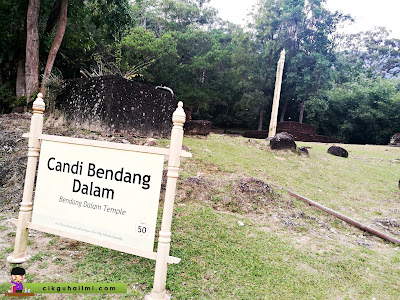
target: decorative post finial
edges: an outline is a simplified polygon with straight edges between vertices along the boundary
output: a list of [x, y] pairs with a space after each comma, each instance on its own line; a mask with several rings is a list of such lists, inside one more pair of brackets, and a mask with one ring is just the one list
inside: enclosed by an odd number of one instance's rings
[[183, 123], [184, 125], [186, 119], [186, 115], [183, 108], [183, 102], [179, 100], [177, 109], [175, 110], [173, 114], [172, 119], [174, 126], [183, 126]]
[[32, 108], [35, 114], [36, 113], [42, 114], [44, 112], [45, 108], [45, 103], [43, 99], [43, 95], [42, 93], [38, 93], [37, 97], [34, 102]]

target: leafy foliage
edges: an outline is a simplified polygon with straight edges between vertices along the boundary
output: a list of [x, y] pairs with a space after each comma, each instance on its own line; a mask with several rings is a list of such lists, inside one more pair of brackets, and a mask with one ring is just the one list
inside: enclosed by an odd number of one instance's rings
[[[174, 90], [176, 97], [192, 109], [192, 118], [212, 120], [215, 126], [226, 128], [233, 127], [254, 128], [267, 125], [273, 97], [277, 62], [282, 49], [286, 49], [286, 55], [281, 95], [281, 120], [300, 120], [316, 125], [323, 134], [343, 137], [347, 142], [360, 143], [386, 143], [390, 135], [399, 130], [398, 121], [400, 58], [400, 40], [390, 38], [386, 29], [382, 28], [353, 35], [341, 36], [336, 33], [336, 28], [352, 17], [325, 9], [325, 0], [260, 0], [252, 13], [252, 21], [247, 29], [219, 19], [209, 0], [103, 0], [87, 1], [69, 0], [68, 24], [54, 67], [62, 78], [80, 77], [82, 71], [92, 76], [112, 73], [168, 86]], [[8, 113], [16, 104], [15, 89], [18, 63], [25, 52], [23, 34], [28, 0], [18, 1], [2, 0], [0, 4], [2, 34], [0, 38], [0, 76], [1, 110]], [[53, 40], [58, 0], [41, 0], [39, 25], [40, 43], [40, 64], [42, 68]]]
[[378, 27], [373, 30], [356, 34], [352, 34], [344, 37], [340, 46], [342, 49], [341, 54], [348, 64], [361, 68], [369, 77], [378, 77], [389, 78], [398, 77], [400, 74], [400, 40], [398, 39], [389, 38], [389, 33], [384, 27]]
[[346, 142], [360, 144], [387, 144], [394, 132], [400, 132], [400, 115], [397, 113], [400, 108], [400, 93], [396, 87], [396, 82], [382, 79], [373, 79], [362, 76], [355, 82], [350, 82], [338, 85], [327, 93], [327, 97], [329, 105], [325, 112], [326, 119], [322, 122], [331, 126], [320, 124], [320, 128], [324, 128], [326, 134], [338, 133]]

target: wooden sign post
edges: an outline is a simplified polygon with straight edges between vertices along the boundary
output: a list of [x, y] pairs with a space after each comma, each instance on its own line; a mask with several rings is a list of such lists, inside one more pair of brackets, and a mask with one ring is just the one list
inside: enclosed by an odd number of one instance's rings
[[277, 65], [276, 80], [274, 95], [273, 103], [270, 122], [268, 138], [272, 138], [276, 135], [277, 122], [278, 110], [279, 106], [280, 96], [282, 80], [283, 71], [285, 59], [285, 50], [283, 49], [280, 54], [280, 58]]
[[32, 199], [37, 162], [40, 150], [40, 143], [39, 136], [41, 135], [43, 126], [43, 113], [45, 109], [45, 104], [43, 100], [43, 96], [40, 92], [33, 104], [33, 113], [31, 121], [30, 132], [28, 144], [28, 159], [25, 179], [23, 197], [18, 218], [17, 229], [13, 254], [6, 259], [11, 263], [23, 263], [31, 257], [27, 253], [28, 229], [27, 227], [31, 219], [33, 206]]
[[167, 181], [163, 214], [161, 228], [159, 235], [159, 239], [155, 271], [154, 284], [151, 294], [146, 296], [146, 300], [159, 299], [169, 299], [169, 297], [166, 293], [167, 259], [169, 254], [171, 238], [171, 227], [175, 194], [180, 163], [180, 152], [182, 147], [183, 135], [183, 126], [186, 116], [184, 112], [182, 102], [180, 102], [172, 118], [173, 122], [173, 127], [171, 135], [171, 143], [170, 147], [171, 151], [168, 164]]
[[[172, 116], [173, 124], [170, 149], [162, 148], [114, 143], [47, 135], [42, 134], [44, 105], [42, 95], [39, 94], [33, 105], [33, 113], [29, 137], [28, 162], [25, 181], [24, 194], [18, 219], [13, 221], [17, 226], [14, 253], [6, 259], [11, 263], [21, 263], [27, 261], [30, 257], [27, 252], [28, 229], [33, 229], [156, 260], [156, 265], [153, 291], [145, 298], [150, 299], [167, 299], [166, 288], [167, 263], [179, 263], [180, 259], [169, 255], [171, 236], [171, 227], [176, 187], [181, 157], [191, 157], [190, 153], [182, 150], [184, 115], [183, 102], [178, 102], [178, 107]], [[168, 168], [164, 207], [157, 253], [153, 251], [159, 196], [162, 178], [164, 157], [168, 156]], [[40, 151], [40, 158], [35, 193], [34, 207], [32, 202], [35, 174]]]

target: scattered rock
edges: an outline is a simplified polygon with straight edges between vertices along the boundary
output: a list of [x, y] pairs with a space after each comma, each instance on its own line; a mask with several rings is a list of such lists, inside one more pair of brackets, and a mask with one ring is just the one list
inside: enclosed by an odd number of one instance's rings
[[347, 158], [348, 156], [348, 152], [344, 148], [337, 146], [331, 146], [328, 150], [327, 152], [330, 154], [341, 157]]
[[155, 146], [157, 145], [157, 141], [153, 138], [147, 138], [144, 144], [146, 146]]
[[194, 185], [192, 184], [196, 185], [205, 184], [206, 182], [202, 177], [196, 176], [192, 176], [194, 177], [189, 177], [185, 179], [185, 184]]
[[364, 247], [370, 248], [371, 246], [370, 244], [365, 241], [361, 240], [357, 240], [356, 243], [361, 246], [366, 246]]
[[390, 141], [389, 146], [393, 146], [398, 147], [400, 146], [400, 133], [396, 133], [391, 137]]
[[307, 148], [305, 147], [299, 147], [298, 150], [300, 154], [303, 154], [309, 156], [309, 152]]
[[296, 144], [294, 140], [292, 135], [286, 132], [282, 132], [277, 134], [272, 138], [270, 142], [270, 146], [272, 150], [284, 150], [288, 149], [295, 150], [296, 148]]
[[251, 178], [242, 178], [238, 180], [240, 191], [244, 193], [251, 193], [249, 192], [256, 193], [262, 193], [269, 192], [269, 193], [273, 191], [268, 184], [259, 179], [250, 177]]
[[242, 223], [244, 222], [238, 221], [238, 225], [240, 226], [244, 226], [246, 224]]
[[380, 226], [386, 229], [390, 228], [391, 227], [395, 227], [399, 228], [400, 226], [396, 219], [391, 219], [385, 218], [383, 219], [377, 219], [375, 220], [375, 224]]

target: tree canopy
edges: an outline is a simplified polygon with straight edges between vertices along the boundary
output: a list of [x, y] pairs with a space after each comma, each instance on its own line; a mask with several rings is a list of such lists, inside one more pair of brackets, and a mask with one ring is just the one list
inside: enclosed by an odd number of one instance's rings
[[[249, 25], [244, 28], [219, 18], [208, 0], [123, 0], [113, 1], [105, 0], [85, 1], [69, 0], [64, 31], [61, 40], [56, 37], [63, 28], [61, 7], [67, 0], [28, 0], [18, 1], [2, 0], [0, 4], [2, 34], [0, 38], [0, 110], [5, 113], [25, 101], [25, 95], [37, 92], [38, 84], [27, 90], [28, 76], [49, 89], [53, 77], [68, 78], [109, 74], [118, 74], [130, 80], [142, 80], [168, 86], [174, 90], [176, 97], [190, 107], [194, 118], [211, 120], [215, 126], [226, 128], [236, 127], [254, 129], [264, 129], [268, 126], [275, 84], [276, 65], [282, 48], [286, 53], [280, 104], [280, 119], [316, 124], [319, 133], [343, 138], [345, 142], [387, 144], [390, 135], [400, 131], [399, 112], [400, 40], [391, 38], [385, 27], [350, 35], [338, 34], [337, 29], [342, 23], [353, 20], [349, 16], [325, 9], [325, 0], [261, 0], [254, 8]], [[31, 53], [25, 57], [32, 38], [27, 32], [33, 19], [27, 22], [28, 7], [36, 7], [38, 14], [37, 24], [38, 48], [38, 75], [26, 69], [26, 62], [32, 63]], [[49, 60], [53, 52], [54, 64]], [[59, 47], [54, 55], [54, 47]]]

